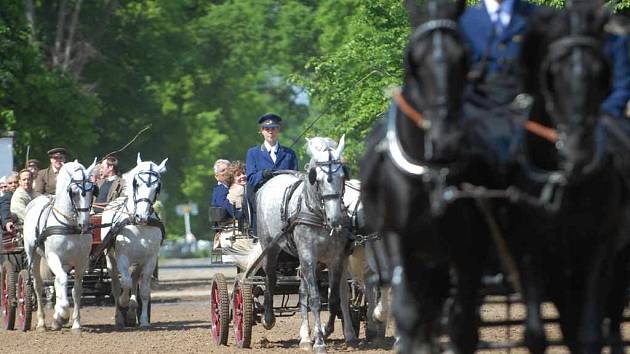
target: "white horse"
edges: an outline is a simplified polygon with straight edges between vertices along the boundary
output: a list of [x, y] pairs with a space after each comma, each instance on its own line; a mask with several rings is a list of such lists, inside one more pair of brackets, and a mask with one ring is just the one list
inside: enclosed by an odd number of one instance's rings
[[[151, 292], [150, 281], [156, 266], [160, 247], [163, 235], [160, 227], [149, 222], [154, 214], [153, 204], [157, 199], [161, 185], [161, 174], [166, 171], [165, 165], [168, 159], [164, 159], [159, 165], [149, 161], [142, 161], [138, 152], [137, 166], [123, 176], [126, 186], [127, 196], [118, 198], [110, 203], [103, 212], [102, 220], [103, 224], [111, 223], [115, 238], [106, 253], [108, 269], [112, 279], [112, 293], [115, 301], [116, 309], [115, 322], [120, 329], [126, 325], [135, 325], [138, 310], [140, 311], [139, 321], [142, 328], [148, 328], [150, 324], [149, 304]], [[110, 227], [104, 227], [101, 234], [106, 236], [110, 230]], [[138, 300], [141, 300], [141, 308], [138, 309]], [[139, 283], [139, 295], [136, 289]]]
[[37, 330], [45, 330], [45, 319], [43, 301], [43, 285], [40, 267], [41, 257], [45, 257], [49, 267], [55, 276], [55, 284], [56, 302], [52, 325], [52, 329], [57, 330], [69, 319], [69, 304], [67, 293], [68, 272], [74, 268], [74, 285], [72, 291], [74, 306], [72, 328], [73, 332], [80, 332], [80, 304], [82, 292], [82, 279], [89, 264], [89, 256], [93, 239], [89, 232], [89, 215], [94, 187], [89, 177], [96, 164], [96, 158], [91, 166], [87, 168], [76, 161], [67, 163], [62, 166], [57, 177], [55, 197], [39, 196], [28, 204], [25, 216], [23, 229], [25, 250], [33, 277], [38, 306], [37, 317], [38, 317]]
[[[372, 250], [374, 241], [368, 240], [360, 245], [354, 247], [348, 259], [348, 273], [355, 284], [362, 290], [367, 302], [367, 317], [366, 340], [370, 341], [374, 339], [382, 342], [386, 333], [387, 321], [389, 314], [389, 288], [380, 288], [369, 279], [376, 277], [378, 272], [375, 259]], [[355, 179], [346, 180], [343, 201], [352, 224], [355, 234], [363, 236], [365, 225], [365, 217], [362, 204], [360, 200], [360, 181]]]

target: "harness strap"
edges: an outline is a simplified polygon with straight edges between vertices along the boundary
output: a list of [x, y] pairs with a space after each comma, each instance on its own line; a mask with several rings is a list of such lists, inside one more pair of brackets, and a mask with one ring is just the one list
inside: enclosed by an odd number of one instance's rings
[[556, 143], [558, 140], [558, 134], [556, 129], [551, 128], [530, 120], [528, 120], [524, 125], [527, 130], [532, 133], [538, 136], [547, 140], [552, 143]]
[[103, 253], [105, 249], [110, 249], [114, 243], [115, 237], [121, 229], [128, 225], [132, 224], [130, 219], [127, 218], [115, 224], [110, 229], [106, 235], [102, 240], [95, 250], [90, 256], [91, 261], [95, 262], [99, 260]]
[[42, 246], [47, 237], [52, 235], [61, 234], [82, 234], [82, 230], [75, 226], [48, 226], [37, 236], [35, 245], [37, 247]]
[[394, 91], [393, 96], [394, 100], [398, 105], [400, 109], [404, 114], [408, 118], [417, 126], [424, 129], [428, 127], [429, 122], [424, 119], [423, 115], [410, 104], [407, 101], [402, 94], [400, 89], [399, 91], [398, 89]]
[[[282, 203], [281, 208], [281, 221], [286, 223], [289, 218], [289, 212], [288, 207], [289, 209], [290, 200], [292, 199], [293, 195], [299, 186], [303, 183], [303, 179], [299, 179], [293, 183], [285, 189]], [[298, 200], [298, 208], [301, 203]]]

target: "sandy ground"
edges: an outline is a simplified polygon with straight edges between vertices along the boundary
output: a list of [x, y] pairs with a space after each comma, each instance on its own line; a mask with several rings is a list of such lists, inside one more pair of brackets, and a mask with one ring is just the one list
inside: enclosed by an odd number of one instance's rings
[[[36, 332], [0, 331], [0, 341], [3, 353], [199, 353], [244, 353], [261, 351], [265, 353], [298, 353], [298, 332], [300, 321], [298, 316], [278, 318], [275, 328], [267, 332], [261, 325], [254, 326], [251, 350], [236, 348], [231, 332], [228, 346], [217, 347], [212, 342], [210, 331], [209, 297], [210, 279], [215, 272], [224, 272], [229, 278], [235, 274], [233, 268], [210, 268], [202, 261], [180, 261], [162, 262], [160, 272], [160, 281], [153, 293], [152, 326], [150, 330], [131, 329], [119, 330], [114, 326], [114, 306], [102, 306], [86, 305], [81, 309], [83, 332], [79, 335], [74, 334], [67, 328], [57, 331]], [[337, 330], [327, 342], [329, 353], [389, 353], [393, 342], [393, 328], [389, 328], [386, 341], [381, 347], [362, 342], [357, 348], [349, 348], [344, 344], [340, 330], [341, 324], [338, 320]], [[482, 339], [489, 341], [502, 341], [521, 338], [522, 329], [519, 325], [509, 329], [503, 328], [482, 329]], [[506, 318], [506, 307], [502, 305], [487, 305], [482, 308], [482, 317], [488, 321]], [[516, 305], [511, 308], [512, 318], [523, 318], [523, 306]], [[555, 326], [548, 326], [548, 332], [551, 338], [558, 338], [558, 331]], [[563, 348], [551, 348], [548, 353], [567, 353]], [[553, 307], [547, 306], [544, 311], [550, 316], [554, 315]], [[52, 311], [46, 310], [47, 324], [51, 323]], [[630, 326], [627, 325], [624, 332], [626, 339], [630, 337]], [[527, 353], [524, 349], [512, 353]], [[488, 353], [500, 353], [500, 351], [484, 351]], [[326, 312], [321, 317], [328, 318]]]

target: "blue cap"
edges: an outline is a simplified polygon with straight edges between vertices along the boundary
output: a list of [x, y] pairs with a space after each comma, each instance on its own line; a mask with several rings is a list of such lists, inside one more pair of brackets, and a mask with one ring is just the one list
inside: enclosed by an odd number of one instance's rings
[[271, 113], [267, 113], [258, 118], [258, 123], [261, 127], [262, 128], [267, 127], [271, 128], [275, 128], [279, 127], [282, 120], [278, 115]]

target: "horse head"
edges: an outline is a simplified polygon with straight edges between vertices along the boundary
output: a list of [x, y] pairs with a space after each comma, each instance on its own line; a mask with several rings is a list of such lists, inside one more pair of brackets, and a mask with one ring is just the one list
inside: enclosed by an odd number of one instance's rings
[[168, 158], [165, 159], [158, 165], [151, 161], [142, 161], [139, 152], [137, 158], [137, 166], [131, 171], [125, 175], [126, 182], [131, 193], [131, 201], [133, 201], [133, 215], [136, 221], [140, 224], [146, 224], [153, 213], [153, 206], [159, 195], [161, 188], [161, 174], [166, 172], [166, 163]]
[[342, 225], [345, 215], [343, 211], [343, 203], [342, 199], [344, 188], [345, 174], [342, 162], [342, 154], [345, 144], [343, 135], [338, 144], [331, 139], [318, 137], [307, 140], [307, 151], [311, 158], [308, 171], [308, 180], [306, 186], [307, 197], [312, 204], [308, 206], [321, 214], [327, 225], [332, 229], [339, 229]]
[[[425, 160], [438, 160], [451, 159], [460, 146], [461, 132], [458, 128], [466, 78], [469, 66], [465, 43], [459, 32], [457, 20], [465, 8], [465, 0], [450, 1], [444, 0], [427, 0], [421, 8], [412, 0], [407, 0], [406, 4], [414, 29], [405, 52], [405, 75], [402, 95], [422, 118], [415, 129], [425, 130], [423, 148]], [[411, 131], [407, 133], [401, 132], [401, 140], [404, 140], [404, 134], [414, 133]]]
[[595, 141], [595, 129], [600, 113], [600, 106], [610, 91], [610, 68], [602, 50], [604, 27], [609, 15], [598, 2], [574, 0], [568, 3], [567, 8], [560, 12], [553, 11], [543, 15], [532, 24], [532, 29], [526, 38], [523, 50], [531, 61], [524, 66], [533, 67], [535, 71], [525, 77], [527, 86], [540, 93], [544, 108], [557, 132], [558, 139], [555, 145], [558, 157], [560, 170], [568, 177], [576, 177], [587, 174], [599, 165], [600, 156], [597, 152]]
[[[96, 157], [92, 164], [87, 168], [80, 164], [77, 160], [64, 164], [59, 174], [56, 189], [56, 205], [66, 205], [57, 209], [69, 210], [76, 215], [77, 224], [83, 233], [87, 232], [89, 225], [89, 219], [94, 189], [94, 185], [90, 178], [92, 172], [96, 166]], [[67, 196], [68, 200], [64, 197]]]

